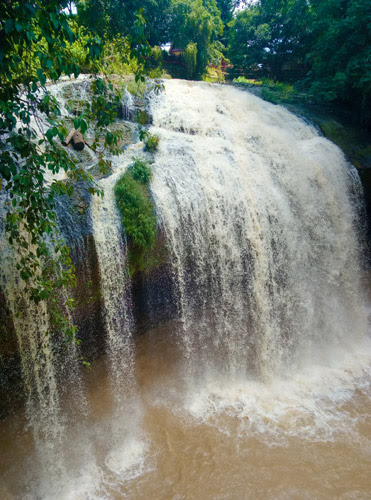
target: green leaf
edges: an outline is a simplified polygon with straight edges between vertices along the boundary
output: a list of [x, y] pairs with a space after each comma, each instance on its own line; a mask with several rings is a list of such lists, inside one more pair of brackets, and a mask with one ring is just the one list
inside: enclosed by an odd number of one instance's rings
[[107, 132], [106, 137], [106, 141], [108, 145], [111, 145], [113, 141], [113, 134], [111, 132]]
[[46, 82], [46, 77], [42, 70], [39, 67], [37, 70], [37, 75], [42, 86], [44, 86]]
[[85, 120], [81, 119], [80, 122], [80, 129], [82, 134], [84, 134], [86, 132], [87, 128], [87, 124]]
[[48, 129], [45, 134], [49, 142], [52, 143], [52, 140], [54, 136], [53, 129]]

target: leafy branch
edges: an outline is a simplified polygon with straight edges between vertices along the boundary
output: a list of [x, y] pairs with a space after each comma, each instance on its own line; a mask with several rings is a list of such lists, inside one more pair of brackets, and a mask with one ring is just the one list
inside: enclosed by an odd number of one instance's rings
[[[26, 2], [6, 2], [3, 7], [0, 35], [3, 42], [0, 51], [0, 190], [4, 193], [6, 212], [5, 228], [10, 242], [17, 249], [18, 257], [17, 269], [25, 285], [25, 290], [30, 299], [37, 304], [43, 301], [47, 303], [50, 322], [50, 328], [40, 340], [39, 353], [43, 351], [46, 336], [61, 333], [67, 342], [80, 343], [69, 311], [75, 306], [70, 294], [76, 283], [75, 270], [70, 257], [70, 251], [63, 240], [57, 227], [56, 198], [62, 195], [72, 195], [75, 181], [82, 180], [87, 181], [89, 193], [104, 196], [91, 175], [79, 166], [76, 159], [62, 145], [67, 132], [58, 102], [48, 90], [47, 80], [57, 81], [62, 74], [77, 77], [80, 71], [78, 60], [71, 56], [70, 46], [77, 40], [70, 26], [70, 22], [64, 10], [68, 1], [49, 0], [45, 2], [35, 0]], [[116, 117], [116, 112], [120, 97], [112, 83], [105, 78], [93, 77], [91, 85], [92, 98], [81, 116], [74, 119], [74, 127], [84, 133], [90, 128], [94, 129], [95, 136], [90, 147], [97, 155], [99, 168], [105, 173], [111, 166], [105, 155], [118, 155], [121, 151], [119, 147], [120, 135], [109, 131], [108, 127]], [[86, 51], [93, 68], [101, 56], [103, 44], [98, 36], [91, 36], [86, 39]], [[47, 175], [52, 176], [61, 172], [68, 174], [66, 180], [47, 181]], [[30, 61], [29, 65], [24, 65], [23, 60]]]

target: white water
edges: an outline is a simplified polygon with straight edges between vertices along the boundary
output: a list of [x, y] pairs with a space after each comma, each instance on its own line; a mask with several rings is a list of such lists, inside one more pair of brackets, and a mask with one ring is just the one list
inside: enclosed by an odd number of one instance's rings
[[[86, 417], [87, 411], [84, 387], [81, 378], [81, 366], [78, 349], [73, 343], [65, 345], [63, 340], [53, 335], [46, 303], [35, 304], [29, 298], [24, 284], [20, 278], [16, 267], [22, 252], [15, 252], [9, 243], [1, 219], [0, 224], [0, 253], [2, 261], [0, 278], [7, 304], [12, 316], [14, 328], [18, 343], [26, 402], [26, 428], [32, 432], [34, 451], [22, 478], [30, 485], [34, 495], [46, 499], [51, 493], [56, 499], [61, 485], [76, 481], [77, 477], [70, 466], [70, 462], [89, 458], [90, 463], [94, 463], [90, 442], [82, 432], [81, 421]], [[73, 448], [67, 446], [68, 437], [80, 435]], [[67, 414], [64, 409], [63, 403], [67, 395], [70, 408]]]
[[[108, 468], [117, 474], [126, 472], [130, 474], [143, 458], [144, 448], [140, 435], [140, 423], [141, 415], [140, 402], [137, 396], [134, 374], [135, 351], [132, 336], [133, 321], [130, 283], [126, 261], [127, 257], [126, 242], [124, 238], [121, 218], [116, 205], [114, 191], [115, 183], [132, 161], [131, 156], [136, 148], [134, 145], [125, 155], [118, 158], [113, 166], [115, 173], [109, 177], [100, 181], [100, 187], [104, 189], [104, 198], [93, 197], [91, 213], [93, 223], [94, 237], [99, 263], [101, 288], [104, 302], [104, 316], [107, 339], [107, 366], [110, 376], [111, 392], [114, 403], [109, 431], [110, 436], [107, 442], [107, 451], [106, 464]], [[135, 452], [128, 452], [127, 448], [134, 448]]]
[[370, 352], [363, 342], [367, 331], [367, 318], [361, 282], [361, 246], [357, 232], [358, 216], [362, 201], [359, 179], [336, 146], [317, 134], [315, 129], [281, 108], [235, 88], [179, 81], [168, 81], [165, 93], [152, 101], [154, 121], [153, 132], [160, 136], [160, 148], [156, 155], [152, 188], [160, 220], [164, 227], [172, 256], [173, 272], [178, 282], [178, 300], [182, 326], [177, 338], [186, 359], [183, 375], [188, 391], [186, 406], [196, 417], [237, 404], [239, 414], [255, 412], [259, 421], [269, 420], [261, 428], [265, 433], [270, 425], [276, 426], [277, 413], [295, 412], [299, 406], [309, 414], [313, 399], [340, 398], [337, 384], [344, 386], [343, 371], [349, 362], [346, 378], [352, 386], [363, 374], [362, 369], [369, 360], [362, 352]]

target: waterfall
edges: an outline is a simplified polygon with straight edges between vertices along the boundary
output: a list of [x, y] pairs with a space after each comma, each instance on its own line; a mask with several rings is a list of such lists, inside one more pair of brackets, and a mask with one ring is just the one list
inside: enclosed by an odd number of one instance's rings
[[172, 257], [173, 272], [177, 280], [179, 314], [182, 326], [178, 341], [182, 345], [189, 375], [234, 378], [247, 377], [270, 381], [277, 375], [289, 376], [304, 359], [312, 357], [326, 358], [328, 351], [340, 345], [346, 349], [364, 336], [365, 316], [360, 282], [361, 264], [360, 243], [356, 228], [361, 202], [360, 180], [337, 147], [319, 135], [315, 129], [279, 106], [275, 106], [237, 88], [180, 81], [167, 81], [165, 92], [152, 100], [153, 132], [160, 136], [160, 147], [156, 155], [152, 188], [160, 222], [164, 228]]
[[[101, 181], [105, 194], [104, 199], [93, 198], [91, 212], [92, 221], [84, 220], [87, 225], [92, 223], [100, 270], [106, 332], [101, 333], [102, 337], [107, 335], [107, 369], [109, 376], [113, 408], [108, 422], [92, 423], [87, 401], [87, 392], [83, 378], [79, 347], [71, 343], [65, 346], [63, 341], [47, 334], [51, 329], [47, 304], [43, 302], [37, 305], [28, 299], [17, 269], [18, 256], [8, 241], [3, 225], [5, 200], [0, 199], [0, 253], [2, 264], [0, 283], [12, 318], [20, 352], [22, 376], [26, 394], [26, 425], [32, 432], [37, 461], [28, 463], [24, 481], [34, 497], [62, 499], [73, 498], [77, 495], [91, 495], [96, 490], [102, 469], [97, 466], [96, 457], [101, 458], [102, 448], [106, 456], [106, 466], [114, 472], [135, 476], [139, 472], [145, 449], [144, 442], [139, 435], [140, 408], [135, 391], [133, 343], [131, 333], [132, 321], [130, 290], [125, 258], [126, 246], [120, 219], [115, 206], [113, 186], [118, 176], [131, 160], [130, 156], [116, 162], [117, 174]], [[79, 106], [88, 99], [90, 82], [83, 78], [76, 81], [65, 79], [50, 88], [50, 93], [58, 99], [63, 118], [69, 119], [69, 105]], [[85, 246], [75, 220], [62, 201], [58, 200], [58, 213], [61, 218], [60, 223], [69, 242], [77, 248], [77, 259], [85, 259]], [[96, 163], [96, 158], [88, 148], [79, 153], [78, 160], [87, 168]], [[46, 175], [47, 182], [65, 178], [65, 173], [61, 172], [57, 175]], [[131, 99], [125, 94], [124, 102], [131, 106]], [[42, 356], [40, 350], [41, 342], [44, 346]]]
[[[79, 480], [71, 466], [77, 460], [89, 458], [90, 463], [94, 463], [90, 444], [83, 432], [82, 423], [87, 413], [86, 401], [81, 375], [81, 365], [77, 346], [72, 343], [65, 345], [64, 340], [51, 334], [52, 328], [50, 323], [47, 303], [43, 302], [36, 304], [29, 298], [23, 282], [18, 275], [17, 264], [22, 252], [14, 252], [14, 248], [9, 243], [3, 224], [3, 212], [0, 222], [0, 251], [2, 262], [0, 278], [7, 305], [10, 311], [18, 343], [26, 402], [26, 416], [28, 427], [32, 431], [34, 447], [36, 454], [35, 459], [28, 465], [25, 478], [34, 493], [45, 499], [51, 494], [55, 498], [64, 498], [62, 491], [67, 485]], [[68, 446], [69, 437], [73, 439], [75, 444], [72, 448]], [[66, 412], [66, 398], [68, 398], [68, 412]]]
[[[44, 356], [37, 363], [39, 342], [50, 328], [47, 305], [30, 303], [16, 269], [18, 257], [6, 239], [0, 205], [0, 283], [18, 340], [24, 384], [27, 390], [26, 419], [21, 413], [4, 421], [4, 459], [0, 460], [0, 497], [50, 500], [125, 498], [226, 498], [298, 496], [327, 498], [351, 484], [350, 495], [366, 492], [368, 476], [366, 448], [369, 443], [368, 419], [371, 345], [367, 338], [367, 314], [361, 278], [364, 268], [360, 223], [363, 207], [359, 176], [338, 148], [301, 119], [242, 90], [230, 86], [170, 80], [162, 93], [147, 95], [153, 120], [150, 132], [159, 135], [159, 149], [153, 154], [143, 152], [143, 143], [128, 145], [130, 131], [137, 140], [137, 127], [133, 123], [120, 155], [113, 157], [110, 175], [95, 179], [105, 196], [90, 196], [83, 183], [76, 185], [74, 198], [57, 200], [60, 231], [71, 247], [79, 281], [76, 316], [83, 326], [84, 343], [97, 341], [92, 350], [103, 354], [92, 362], [92, 371], [82, 371], [79, 346], [69, 345], [46, 335]], [[126, 237], [115, 202], [114, 185], [136, 157], [145, 160], [152, 168], [151, 190], [161, 234], [143, 271], [136, 271], [132, 283], [128, 270]], [[71, 126], [70, 106], [78, 113], [81, 100], [89, 99], [89, 84], [82, 78], [74, 82], [64, 80], [50, 88], [61, 104], [62, 114]], [[171, 302], [171, 314], [162, 316], [151, 330], [134, 338], [134, 322], [150, 301], [153, 310]], [[96, 159], [89, 149], [73, 153], [81, 166], [97, 174]], [[123, 99], [122, 118], [133, 118], [136, 102], [127, 92]], [[113, 126], [128, 131], [129, 125], [118, 120]], [[159, 267], [153, 254], [161, 251]]]
[[104, 192], [104, 198], [93, 197], [92, 206], [92, 215], [94, 235], [98, 255], [101, 278], [101, 285], [104, 302], [104, 318], [108, 337], [107, 342], [109, 357], [109, 366], [112, 376], [112, 382], [116, 396], [120, 399], [125, 392], [124, 388], [130, 386], [133, 382], [132, 376], [133, 360], [131, 329], [133, 320], [131, 310], [129, 280], [126, 264], [126, 243], [124, 239], [120, 215], [116, 207], [113, 188], [115, 177], [110, 177], [101, 182]]

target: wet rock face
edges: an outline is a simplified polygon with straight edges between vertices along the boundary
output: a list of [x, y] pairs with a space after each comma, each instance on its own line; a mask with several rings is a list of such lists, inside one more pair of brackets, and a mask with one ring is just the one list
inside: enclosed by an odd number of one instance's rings
[[72, 313], [73, 320], [78, 329], [78, 337], [83, 341], [81, 345], [82, 353], [87, 360], [92, 361], [98, 357], [104, 350], [104, 326], [102, 314], [102, 299], [99, 266], [92, 229], [90, 214], [90, 208], [91, 196], [88, 192], [88, 187], [83, 182], [76, 184], [74, 195], [70, 198], [64, 197], [59, 200], [57, 209], [60, 230], [70, 250], [71, 259], [75, 268], [76, 286], [72, 291], [72, 295], [75, 301], [75, 307]]
[[135, 321], [135, 334], [142, 334], [150, 330], [168, 322], [178, 317], [178, 313], [176, 305], [175, 294], [170, 267], [165, 264], [148, 273], [139, 272], [133, 278], [132, 282], [133, 310]]
[[11, 410], [15, 410], [21, 406], [25, 400], [24, 388], [22, 379], [21, 364], [21, 359], [16, 336], [11, 315], [6, 303], [5, 296], [0, 288], [0, 419], [4, 418], [9, 414]]
[[153, 329], [178, 317], [178, 313], [176, 295], [176, 289], [174, 281], [164, 234], [161, 230], [159, 232], [154, 247], [150, 250], [138, 255], [138, 250], [129, 242], [128, 251], [129, 269], [131, 276], [132, 295], [134, 323], [134, 334], [142, 334], [149, 330]]
[[[79, 332], [79, 337], [83, 340], [81, 347], [84, 355], [89, 360], [93, 360], [105, 351], [105, 335], [103, 298], [99, 265], [90, 216], [89, 206], [90, 196], [82, 184], [75, 191], [73, 198], [64, 198], [58, 210], [61, 230], [71, 251], [71, 257], [75, 270], [77, 285], [73, 291], [76, 306], [73, 312], [73, 318]], [[134, 247], [130, 240], [128, 246], [128, 262], [131, 279], [131, 287], [134, 324], [134, 334], [141, 334], [152, 328], [156, 327], [177, 317], [176, 294], [164, 233], [159, 231], [154, 247], [150, 250], [143, 252]], [[83, 204], [85, 209], [82, 214], [80, 209]]]

